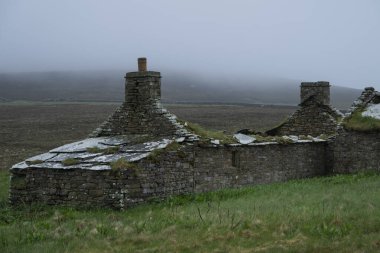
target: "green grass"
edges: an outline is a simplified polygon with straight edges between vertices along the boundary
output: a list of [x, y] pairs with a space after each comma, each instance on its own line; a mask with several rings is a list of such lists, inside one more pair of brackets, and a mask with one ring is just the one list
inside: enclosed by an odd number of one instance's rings
[[363, 117], [362, 115], [363, 109], [357, 109], [351, 116], [347, 118], [343, 121], [343, 125], [346, 129], [364, 132], [380, 132], [380, 120], [370, 117]]
[[8, 185], [8, 174], [1, 171], [0, 245], [1, 252], [180, 252], [380, 252], [380, 176], [372, 174], [344, 175], [295, 181], [247, 188], [236, 190], [225, 190], [217, 192], [183, 197], [176, 197], [159, 204], [148, 204], [124, 211], [100, 210], [78, 210], [60, 207], [27, 206], [17, 209], [12, 209], [5, 204]]

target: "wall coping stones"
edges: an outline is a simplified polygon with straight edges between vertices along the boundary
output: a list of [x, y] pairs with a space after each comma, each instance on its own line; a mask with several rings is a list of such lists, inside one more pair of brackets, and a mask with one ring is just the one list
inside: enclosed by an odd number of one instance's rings
[[316, 82], [301, 82], [301, 87], [329, 87], [332, 86], [328, 83], [330, 82], [325, 81], [320, 81]]

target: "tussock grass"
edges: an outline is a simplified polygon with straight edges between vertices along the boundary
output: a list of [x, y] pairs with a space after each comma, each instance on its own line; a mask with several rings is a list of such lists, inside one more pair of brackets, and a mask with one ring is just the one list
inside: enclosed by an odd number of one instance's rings
[[370, 117], [368, 117], [362, 116], [363, 109], [360, 108], [355, 111], [351, 116], [347, 118], [343, 121], [343, 125], [346, 129], [351, 130], [353, 130], [363, 132], [380, 132], [380, 120]]
[[[7, 204], [2, 204], [0, 211], [0, 244], [1, 252], [185, 252], [378, 252], [380, 248], [380, 176], [375, 174], [358, 174], [309, 179], [231, 190], [227, 190], [190, 196], [174, 197], [158, 204], [147, 204], [123, 212], [108, 210], [76, 210], [71, 208], [34, 206], [26, 206], [13, 210]], [[1, 204], [5, 202], [8, 179], [7, 173], [0, 174]]]

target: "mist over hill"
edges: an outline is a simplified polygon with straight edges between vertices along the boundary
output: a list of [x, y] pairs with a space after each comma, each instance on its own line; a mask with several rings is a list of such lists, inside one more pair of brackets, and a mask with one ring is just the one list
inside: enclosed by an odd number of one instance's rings
[[[165, 74], [162, 79], [162, 100], [166, 103], [229, 103], [262, 104], [295, 105], [299, 103], [299, 87], [301, 80], [292, 80], [280, 78], [264, 77], [253, 77], [249, 79], [240, 79], [232, 77], [227, 78], [219, 77], [206, 77], [193, 74], [186, 74], [171, 72]], [[24, 100], [35, 101], [124, 101], [124, 79], [125, 71], [112, 71], [50, 72], [14, 73], [0, 74], [0, 101]], [[332, 104], [340, 109], [348, 108], [360, 94], [361, 90], [337, 86], [333, 85], [331, 90]]]

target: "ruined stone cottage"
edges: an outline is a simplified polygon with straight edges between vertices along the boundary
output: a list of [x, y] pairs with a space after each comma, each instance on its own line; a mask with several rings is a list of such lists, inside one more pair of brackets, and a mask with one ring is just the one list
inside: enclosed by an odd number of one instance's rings
[[[380, 148], [379, 129], [375, 128], [368, 131], [353, 130], [345, 126], [345, 119], [353, 118], [354, 114], [364, 114], [379, 106], [379, 93], [371, 89], [366, 89], [350, 111], [345, 117], [329, 105], [329, 82], [301, 83], [301, 99], [300, 108], [286, 122], [267, 132], [266, 136], [245, 135], [240, 133], [220, 140], [209, 138], [198, 133], [185, 122], [180, 122], [161, 105], [161, 76], [159, 72], [148, 71], [145, 57], [138, 60], [139, 71], [125, 74], [125, 101], [110, 117], [86, 139], [59, 147], [14, 165], [11, 170], [10, 202], [15, 205], [20, 204], [42, 203], [53, 205], [108, 207], [122, 209], [153, 199], [161, 199], [176, 195], [198, 193], [228, 188], [232, 188], [325, 175], [331, 173], [346, 173], [362, 170], [380, 170], [379, 158]], [[375, 113], [369, 113], [371, 119]]]

